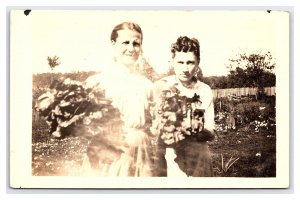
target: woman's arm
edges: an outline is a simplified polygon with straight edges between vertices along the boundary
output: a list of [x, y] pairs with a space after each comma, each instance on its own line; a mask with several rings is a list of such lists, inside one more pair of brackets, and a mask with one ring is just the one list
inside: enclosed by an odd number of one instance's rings
[[208, 90], [206, 94], [208, 94], [206, 97], [207, 99], [202, 100], [208, 102], [208, 106], [205, 110], [204, 117], [205, 120], [204, 125], [204, 129], [200, 132], [199, 136], [199, 140], [210, 141], [214, 139], [215, 135], [214, 129], [215, 129], [214, 113], [213, 94], [211, 89], [209, 87], [209, 92]]

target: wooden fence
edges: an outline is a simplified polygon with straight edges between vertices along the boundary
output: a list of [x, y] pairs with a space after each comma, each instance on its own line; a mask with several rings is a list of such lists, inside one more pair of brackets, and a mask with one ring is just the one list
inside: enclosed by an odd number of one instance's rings
[[[252, 88], [246, 87], [244, 88], [236, 88], [218, 89], [213, 89], [213, 92], [214, 98], [218, 98], [232, 96], [240, 97], [247, 96], [256, 96], [258, 88]], [[264, 91], [267, 96], [276, 96], [276, 88], [275, 86], [273, 87], [266, 87], [265, 86]]]

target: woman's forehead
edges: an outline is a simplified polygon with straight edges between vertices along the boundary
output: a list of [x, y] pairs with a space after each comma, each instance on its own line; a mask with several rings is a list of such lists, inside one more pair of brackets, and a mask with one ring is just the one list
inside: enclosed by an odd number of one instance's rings
[[118, 33], [117, 31], [118, 35], [117, 39], [121, 39], [130, 38], [140, 39], [142, 38], [141, 34], [134, 30], [126, 29], [121, 29], [123, 30], [119, 30]]
[[187, 52], [179, 51], [181, 52], [176, 51], [175, 54], [174, 59], [179, 60], [197, 60], [196, 56], [194, 52]]

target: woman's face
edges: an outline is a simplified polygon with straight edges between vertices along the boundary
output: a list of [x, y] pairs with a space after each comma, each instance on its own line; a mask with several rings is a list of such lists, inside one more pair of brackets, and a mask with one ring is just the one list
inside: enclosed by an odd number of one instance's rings
[[199, 63], [194, 53], [192, 52], [175, 52], [175, 55], [173, 59], [173, 65], [176, 76], [181, 82], [188, 82], [191, 80], [195, 73]]
[[141, 34], [133, 30], [123, 29], [125, 30], [119, 30], [118, 32], [118, 36], [116, 39], [116, 41], [112, 41], [116, 54], [117, 60], [123, 64], [127, 66], [134, 65], [137, 60], [140, 54], [141, 50], [141, 42], [142, 44], [141, 38]]

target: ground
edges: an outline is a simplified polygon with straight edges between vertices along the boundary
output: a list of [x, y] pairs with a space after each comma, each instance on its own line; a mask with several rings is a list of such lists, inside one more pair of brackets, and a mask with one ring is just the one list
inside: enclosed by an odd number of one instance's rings
[[[217, 131], [215, 139], [208, 143], [212, 154], [214, 171], [214, 176], [229, 177], [276, 177], [276, 137], [275, 130], [266, 130], [256, 131], [247, 127], [241, 127], [234, 130], [221, 131]], [[35, 176], [75, 176], [80, 175], [82, 163], [86, 152], [87, 143], [87, 139], [80, 137], [67, 137], [63, 139], [55, 139], [49, 134], [47, 125], [41, 117], [40, 119], [33, 123], [32, 154], [32, 174]]]

